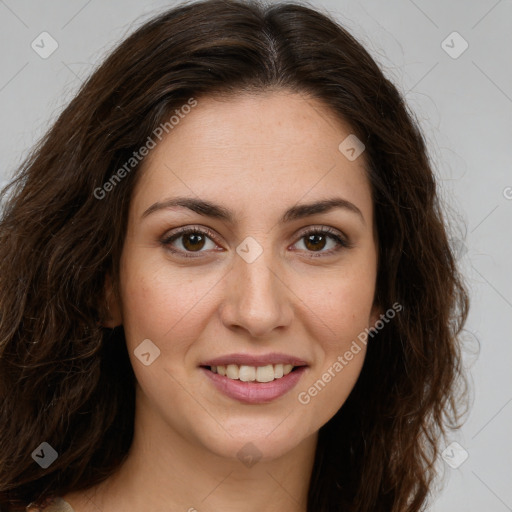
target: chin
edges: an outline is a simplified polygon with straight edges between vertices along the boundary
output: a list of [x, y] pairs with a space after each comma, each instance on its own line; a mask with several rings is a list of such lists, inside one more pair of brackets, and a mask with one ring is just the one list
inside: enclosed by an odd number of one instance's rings
[[215, 431], [202, 431], [196, 432], [197, 439], [206, 449], [219, 457], [241, 461], [257, 459], [263, 461], [268, 461], [276, 459], [293, 450], [312, 434], [308, 431], [301, 432], [301, 424], [291, 424], [283, 420], [287, 417], [286, 413], [258, 420], [235, 418], [230, 429], [230, 425], [223, 425], [224, 429], [217, 424]]

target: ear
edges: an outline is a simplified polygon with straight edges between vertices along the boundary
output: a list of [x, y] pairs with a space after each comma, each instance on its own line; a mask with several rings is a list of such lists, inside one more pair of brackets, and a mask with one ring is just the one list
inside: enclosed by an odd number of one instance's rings
[[112, 328], [116, 327], [122, 324], [122, 318], [121, 309], [117, 295], [114, 289], [110, 273], [107, 273], [105, 277], [104, 292], [104, 301], [105, 307], [103, 316], [100, 322], [103, 327]]

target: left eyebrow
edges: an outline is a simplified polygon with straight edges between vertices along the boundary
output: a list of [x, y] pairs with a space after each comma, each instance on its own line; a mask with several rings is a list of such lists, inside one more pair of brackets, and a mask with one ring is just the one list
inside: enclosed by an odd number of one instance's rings
[[[190, 197], [177, 197], [155, 203], [145, 210], [141, 217], [144, 218], [157, 211], [174, 207], [179, 207], [186, 208], [201, 215], [225, 221], [233, 225], [235, 217], [234, 212], [222, 206], [208, 201]], [[354, 204], [347, 200], [340, 197], [336, 197], [315, 202], [295, 205], [287, 210], [279, 220], [280, 223], [285, 223], [318, 214], [326, 213], [336, 208], [340, 208], [356, 214], [366, 226], [366, 222], [360, 209]]]

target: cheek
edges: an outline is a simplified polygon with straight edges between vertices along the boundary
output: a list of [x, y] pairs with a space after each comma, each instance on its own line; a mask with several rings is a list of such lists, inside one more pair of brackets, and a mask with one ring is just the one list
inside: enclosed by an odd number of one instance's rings
[[[122, 298], [123, 323], [127, 347], [136, 379], [146, 395], [156, 404], [160, 403], [164, 395], [177, 403], [181, 400], [187, 401], [187, 396], [184, 397], [182, 388], [174, 378], [185, 373], [186, 369], [183, 363], [191, 346], [203, 328], [201, 321], [205, 315], [204, 308], [207, 301], [204, 293], [212, 287], [214, 283], [207, 287], [191, 280], [184, 269], [171, 272], [169, 266], [158, 262], [153, 263], [147, 257], [142, 265], [139, 259], [126, 260], [121, 278], [122, 288], [121, 294]], [[137, 349], [143, 341], [149, 339], [159, 349], [159, 356], [147, 367], [137, 356]]]
[[369, 326], [375, 291], [375, 273], [364, 268], [338, 269], [309, 281], [303, 280], [298, 281], [299, 288], [296, 293], [302, 299], [309, 310], [309, 317], [318, 317], [314, 324], [322, 334], [314, 337], [320, 342], [326, 341], [324, 348], [329, 350], [342, 347], [346, 342]]
[[[361, 343], [357, 354], [353, 353], [354, 349], [337, 353], [326, 361], [321, 369], [317, 369], [308, 381], [298, 390], [297, 399], [303, 410], [302, 418], [310, 418], [309, 428], [312, 432], [322, 427], [336, 414], [346, 401], [358, 380], [364, 361], [366, 349]], [[351, 361], [347, 360], [345, 355], [348, 351], [351, 355]]]
[[315, 294], [307, 304], [319, 320], [311, 322], [312, 328], [310, 334], [315, 341], [315, 350], [317, 363], [298, 391], [297, 398], [307, 415], [311, 420], [310, 429], [313, 431], [329, 421], [344, 404], [358, 380], [366, 356], [365, 329], [369, 328], [374, 288], [371, 283], [364, 283], [356, 279], [332, 280], [324, 286], [327, 291], [321, 300], [321, 294]]
[[[355, 383], [363, 363], [366, 351], [365, 332], [371, 325], [370, 318], [373, 299], [373, 287], [365, 289], [361, 286], [351, 286], [346, 283], [340, 284], [328, 296], [331, 300], [327, 301], [328, 305], [319, 303], [311, 306], [312, 309], [316, 308], [322, 321], [313, 325], [319, 326], [312, 335], [316, 341], [317, 352], [321, 364], [316, 373], [330, 371], [343, 376], [336, 378], [337, 385], [343, 386], [342, 382], [346, 381], [349, 386]], [[332, 366], [341, 360], [342, 368]]]
[[317, 364], [299, 391], [298, 401], [314, 413], [315, 421], [326, 422], [336, 413], [346, 400], [353, 388], [360, 374], [366, 353], [365, 332], [371, 325], [371, 316], [375, 290], [375, 273], [370, 259], [343, 269], [338, 269], [335, 274], [323, 276], [314, 280], [315, 286], [303, 287], [301, 293], [306, 306], [304, 312], [311, 320], [309, 324], [311, 338], [315, 340], [315, 348]]
[[[203, 312], [208, 303], [208, 291], [215, 287], [215, 276], [204, 276], [200, 280], [185, 268], [174, 268], [161, 259], [153, 258], [142, 251], [140, 255], [135, 255], [123, 261], [121, 268], [123, 322], [127, 343], [132, 350], [145, 339], [149, 339], [158, 346], [162, 353], [176, 353], [184, 350], [202, 328], [201, 319], [205, 316]], [[170, 338], [173, 342], [169, 343]]]

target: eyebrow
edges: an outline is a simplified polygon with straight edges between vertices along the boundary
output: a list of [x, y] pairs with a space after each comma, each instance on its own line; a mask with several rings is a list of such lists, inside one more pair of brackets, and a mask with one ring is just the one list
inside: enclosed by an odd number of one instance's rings
[[[232, 211], [220, 205], [201, 199], [189, 197], [177, 197], [160, 201], [155, 203], [145, 210], [141, 217], [144, 218], [158, 211], [175, 207], [183, 207], [203, 216], [221, 220], [234, 224], [235, 215]], [[340, 197], [335, 197], [315, 202], [295, 205], [288, 209], [278, 222], [285, 223], [300, 219], [317, 214], [326, 213], [334, 209], [339, 208], [346, 210], [355, 214], [360, 217], [361, 221], [366, 225], [364, 217], [360, 209], [351, 202]]]

